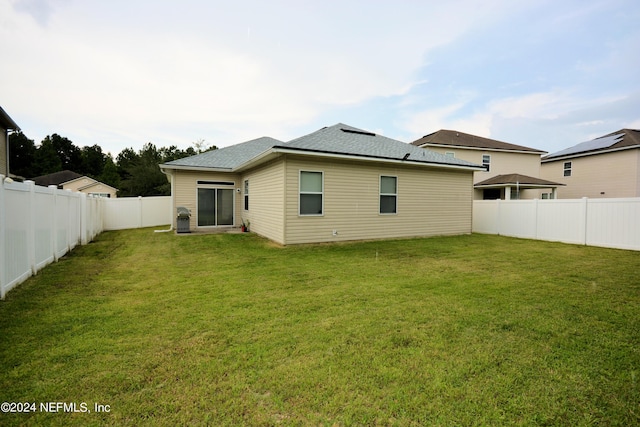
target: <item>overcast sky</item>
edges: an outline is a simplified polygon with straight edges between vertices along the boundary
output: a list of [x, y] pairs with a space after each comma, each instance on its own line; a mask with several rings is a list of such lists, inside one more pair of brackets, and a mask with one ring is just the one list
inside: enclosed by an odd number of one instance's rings
[[139, 150], [148, 141], [160, 146], [176, 145], [184, 150], [198, 140], [221, 147], [267, 135], [285, 141], [340, 122], [409, 142], [440, 129], [451, 129], [553, 152], [623, 128], [640, 128], [640, 2], [636, 0], [523, 0], [320, 1], [0, 0], [0, 105], [37, 144], [47, 135], [57, 133], [82, 146], [97, 144], [115, 156], [127, 146]]

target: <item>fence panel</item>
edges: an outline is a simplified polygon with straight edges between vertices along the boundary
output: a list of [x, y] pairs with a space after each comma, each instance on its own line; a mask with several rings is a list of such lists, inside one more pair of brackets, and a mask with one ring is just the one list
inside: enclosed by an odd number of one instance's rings
[[104, 210], [105, 219], [104, 226], [104, 230], [116, 230], [136, 228], [166, 225], [172, 223], [171, 202], [171, 196], [160, 196], [158, 197], [144, 197], [121, 198], [105, 199]]
[[640, 250], [640, 198], [614, 199], [582, 199], [501, 201], [474, 201], [473, 218], [473, 232], [505, 235], [517, 237], [625, 249]]
[[537, 234], [536, 239], [577, 244], [584, 244], [585, 210], [585, 201], [578, 199], [561, 199], [557, 200], [538, 200], [537, 215]]
[[79, 243], [83, 236], [91, 240], [101, 231], [103, 218], [102, 199], [56, 189], [36, 186], [30, 181], [23, 183], [14, 182], [0, 175], [0, 299], [4, 298], [7, 292], [42, 268], [65, 254]]
[[632, 199], [597, 199], [589, 200], [587, 212], [586, 244], [591, 245], [598, 246], [640, 250], [640, 198]]

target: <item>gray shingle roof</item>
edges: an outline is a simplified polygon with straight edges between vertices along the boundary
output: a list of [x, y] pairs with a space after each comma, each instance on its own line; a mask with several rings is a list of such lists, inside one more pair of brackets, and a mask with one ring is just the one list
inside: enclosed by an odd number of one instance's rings
[[310, 134], [292, 140], [285, 144], [285, 148], [300, 149], [319, 152], [342, 154], [376, 158], [413, 161], [462, 166], [477, 166], [475, 164], [411, 145], [403, 142], [372, 133], [345, 124], [339, 123], [333, 126], [324, 128]]
[[227, 169], [231, 170], [270, 149], [275, 146], [283, 144], [283, 142], [269, 137], [262, 137], [253, 140], [215, 150], [210, 151], [197, 155], [172, 161], [164, 164], [168, 166], [178, 166], [187, 167], [206, 168]]
[[342, 123], [330, 126], [304, 136], [285, 142], [267, 137], [257, 139], [190, 157], [166, 163], [163, 167], [177, 166], [183, 168], [211, 168], [232, 170], [248, 162], [271, 149], [279, 150], [294, 150], [303, 153], [348, 155], [375, 159], [398, 160], [443, 165], [467, 167], [478, 167], [478, 165], [459, 159], [448, 156], [356, 128]]

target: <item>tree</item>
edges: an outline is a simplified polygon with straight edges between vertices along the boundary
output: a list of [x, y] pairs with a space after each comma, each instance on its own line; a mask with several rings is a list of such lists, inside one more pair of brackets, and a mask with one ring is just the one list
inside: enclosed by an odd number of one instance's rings
[[60, 161], [61, 166], [61, 170], [81, 171], [82, 167], [82, 151], [68, 139], [57, 134], [54, 134], [45, 138], [42, 143], [50, 142], [56, 153]]
[[86, 146], [81, 149], [81, 155], [82, 165], [81, 169], [76, 171], [76, 172], [87, 175], [93, 178], [97, 178], [102, 175], [106, 162], [108, 156], [103, 153], [101, 147], [96, 144], [90, 147]]
[[47, 136], [37, 148], [35, 155], [35, 163], [32, 171], [35, 176], [45, 175], [63, 170], [61, 161], [51, 139]]
[[170, 187], [165, 175], [160, 170], [158, 166], [163, 160], [162, 155], [153, 143], [147, 143], [137, 155], [130, 149], [123, 150], [118, 157], [119, 162], [119, 166], [124, 174], [121, 173], [122, 180], [120, 185], [123, 196], [153, 196], [166, 195], [170, 194]]
[[10, 172], [15, 175], [27, 178], [35, 177], [39, 174], [34, 170], [35, 166], [36, 148], [34, 141], [26, 137], [22, 132], [20, 132], [9, 135], [9, 160]]
[[121, 182], [117, 167], [113, 161], [111, 155], [106, 155], [106, 161], [102, 173], [99, 178], [99, 182], [100, 181], [115, 188], [120, 189]]

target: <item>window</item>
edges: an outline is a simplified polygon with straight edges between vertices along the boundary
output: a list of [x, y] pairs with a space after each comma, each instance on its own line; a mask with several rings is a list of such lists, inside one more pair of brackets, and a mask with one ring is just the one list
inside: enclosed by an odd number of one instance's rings
[[234, 221], [234, 196], [235, 190], [232, 188], [197, 188], [197, 223], [198, 227], [210, 226], [233, 225]]
[[569, 177], [572, 176], [572, 162], [564, 162], [563, 168], [564, 170], [563, 176], [565, 177]]
[[445, 155], [449, 157], [455, 158], [455, 152], [445, 152]]
[[245, 180], [244, 183], [244, 210], [249, 210], [249, 180]]
[[380, 214], [397, 214], [397, 177], [389, 176], [380, 176]]
[[485, 168], [487, 172], [490, 171], [491, 156], [486, 154], [482, 155], [482, 164]]
[[323, 172], [300, 171], [299, 208], [299, 215], [323, 215]]

